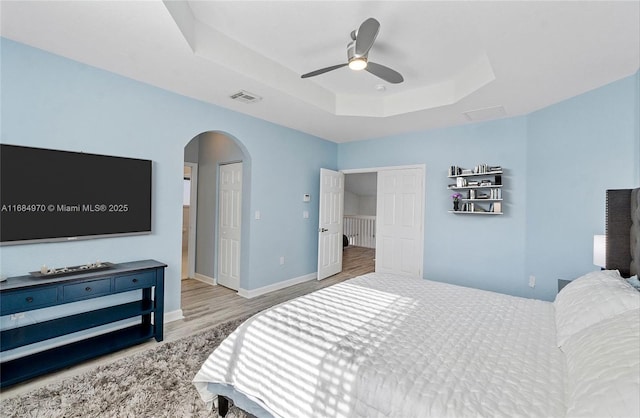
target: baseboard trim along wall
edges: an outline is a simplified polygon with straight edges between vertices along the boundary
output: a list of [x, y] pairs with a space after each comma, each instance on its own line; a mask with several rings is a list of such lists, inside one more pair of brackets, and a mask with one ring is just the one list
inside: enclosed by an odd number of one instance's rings
[[199, 273], [195, 273], [194, 278], [194, 279], [210, 285], [217, 285], [217, 283], [216, 279]]
[[184, 319], [183, 313], [184, 312], [180, 309], [170, 312], [164, 314], [164, 324], [178, 320]]
[[301, 276], [277, 283], [252, 290], [248, 290], [241, 288], [238, 291], [238, 295], [248, 299], [254, 298], [258, 296], [278, 290], [283, 289], [290, 286], [317, 279], [317, 271], [303, 276]]

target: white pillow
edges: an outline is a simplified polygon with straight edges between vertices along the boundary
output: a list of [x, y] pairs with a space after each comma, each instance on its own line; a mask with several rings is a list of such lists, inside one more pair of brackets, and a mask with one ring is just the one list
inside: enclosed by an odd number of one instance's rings
[[617, 270], [604, 270], [589, 273], [569, 283], [558, 293], [554, 302], [556, 314], [557, 346], [561, 347], [570, 336], [581, 330], [598, 322], [632, 309], [640, 309], [640, 293], [623, 279]]
[[579, 332], [568, 339], [563, 347], [567, 365], [566, 397], [567, 401], [567, 417], [640, 417], [640, 310], [628, 310], [622, 314], [606, 319]]
[[631, 276], [628, 280], [627, 278], [627, 282], [637, 289], [640, 289], [640, 280], [638, 279], [638, 275], [633, 275], [635, 276]]

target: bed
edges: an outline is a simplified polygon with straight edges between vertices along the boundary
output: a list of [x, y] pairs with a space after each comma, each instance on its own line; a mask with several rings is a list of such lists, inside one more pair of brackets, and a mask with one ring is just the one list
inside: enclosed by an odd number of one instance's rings
[[[552, 302], [521, 298], [426, 280], [375, 273], [361, 276], [270, 308], [242, 323], [208, 358], [193, 380], [203, 400], [212, 406], [217, 401], [222, 412], [229, 398], [240, 408], [258, 417], [370, 417], [538, 416], [543, 417], [595, 416], [640, 417], [640, 293], [615, 269], [590, 272], [567, 285]], [[626, 247], [621, 251], [615, 243], [609, 249], [629, 253], [624, 271], [626, 277], [639, 270], [638, 243], [640, 235], [640, 189], [622, 193], [607, 191], [607, 236], [617, 235], [610, 229], [620, 215], [629, 217]], [[611, 203], [619, 198], [628, 204]]]

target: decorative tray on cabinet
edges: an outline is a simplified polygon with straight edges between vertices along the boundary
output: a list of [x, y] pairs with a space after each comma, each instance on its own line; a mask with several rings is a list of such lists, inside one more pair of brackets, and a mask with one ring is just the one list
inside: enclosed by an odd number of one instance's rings
[[68, 267], [64, 267], [55, 269], [47, 269], [46, 272], [40, 271], [32, 272], [28, 272], [31, 276], [39, 278], [50, 278], [63, 276], [81, 273], [86, 273], [108, 269], [114, 267], [114, 264], [109, 262], [97, 262], [84, 265]]

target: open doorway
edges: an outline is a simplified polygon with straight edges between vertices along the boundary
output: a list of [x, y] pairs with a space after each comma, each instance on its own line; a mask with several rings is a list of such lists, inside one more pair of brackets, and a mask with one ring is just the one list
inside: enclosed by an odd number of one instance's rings
[[[229, 201], [233, 211], [229, 212], [234, 226], [247, 216], [249, 199], [244, 192], [250, 188], [244, 188], [250, 177], [250, 157], [240, 142], [230, 135], [216, 131], [208, 131], [200, 134], [190, 140], [184, 148], [185, 197], [190, 188], [190, 199], [185, 198], [183, 204], [183, 266], [190, 266], [187, 269], [183, 268], [182, 277], [197, 280], [210, 285], [225, 284], [220, 275], [230, 267], [236, 284], [229, 287], [239, 290], [240, 286], [242, 261], [245, 249], [240, 237], [245, 235], [244, 229], [237, 228], [236, 236], [229, 247], [227, 238], [229, 233], [224, 213]], [[241, 162], [246, 176], [234, 172], [234, 176], [226, 176], [225, 166]], [[236, 195], [234, 199], [229, 200], [225, 198], [227, 192]], [[234, 185], [233, 190], [226, 190], [228, 183]], [[190, 200], [189, 210], [186, 209], [186, 200]], [[190, 229], [189, 242], [185, 240]], [[227, 179], [235, 179], [231, 183]]]
[[[375, 173], [376, 190], [375, 195], [375, 215], [371, 226], [353, 230], [347, 225], [345, 241], [365, 245], [369, 241], [375, 241], [375, 272], [400, 274], [415, 277], [423, 277], [424, 219], [423, 219], [425, 200], [424, 196], [425, 172], [425, 165], [413, 165], [367, 169], [343, 170], [345, 186], [342, 191], [347, 190], [346, 184], [351, 174]], [[363, 217], [359, 199], [355, 209], [341, 205], [336, 211], [340, 213], [339, 219], [343, 220], [343, 214], [354, 212], [361, 217]], [[329, 257], [324, 252], [324, 248], [319, 246], [319, 260], [332, 257], [337, 258], [342, 262], [344, 251], [334, 250]], [[319, 235], [328, 230], [320, 221]], [[323, 196], [321, 192], [320, 199], [321, 208], [323, 205]], [[371, 203], [371, 198], [365, 200], [365, 206]], [[349, 192], [354, 193], [353, 186]], [[360, 191], [354, 194], [365, 194]]]
[[182, 258], [181, 279], [193, 278], [195, 274], [195, 249], [196, 241], [195, 237], [196, 233], [197, 210], [197, 164], [185, 162], [183, 176], [183, 212], [182, 235]]
[[364, 173], [357, 173], [345, 174], [345, 180], [343, 228], [344, 232], [343, 269], [347, 269], [358, 275], [369, 273], [375, 271], [376, 223], [377, 189], [377, 172], [368, 172]]

